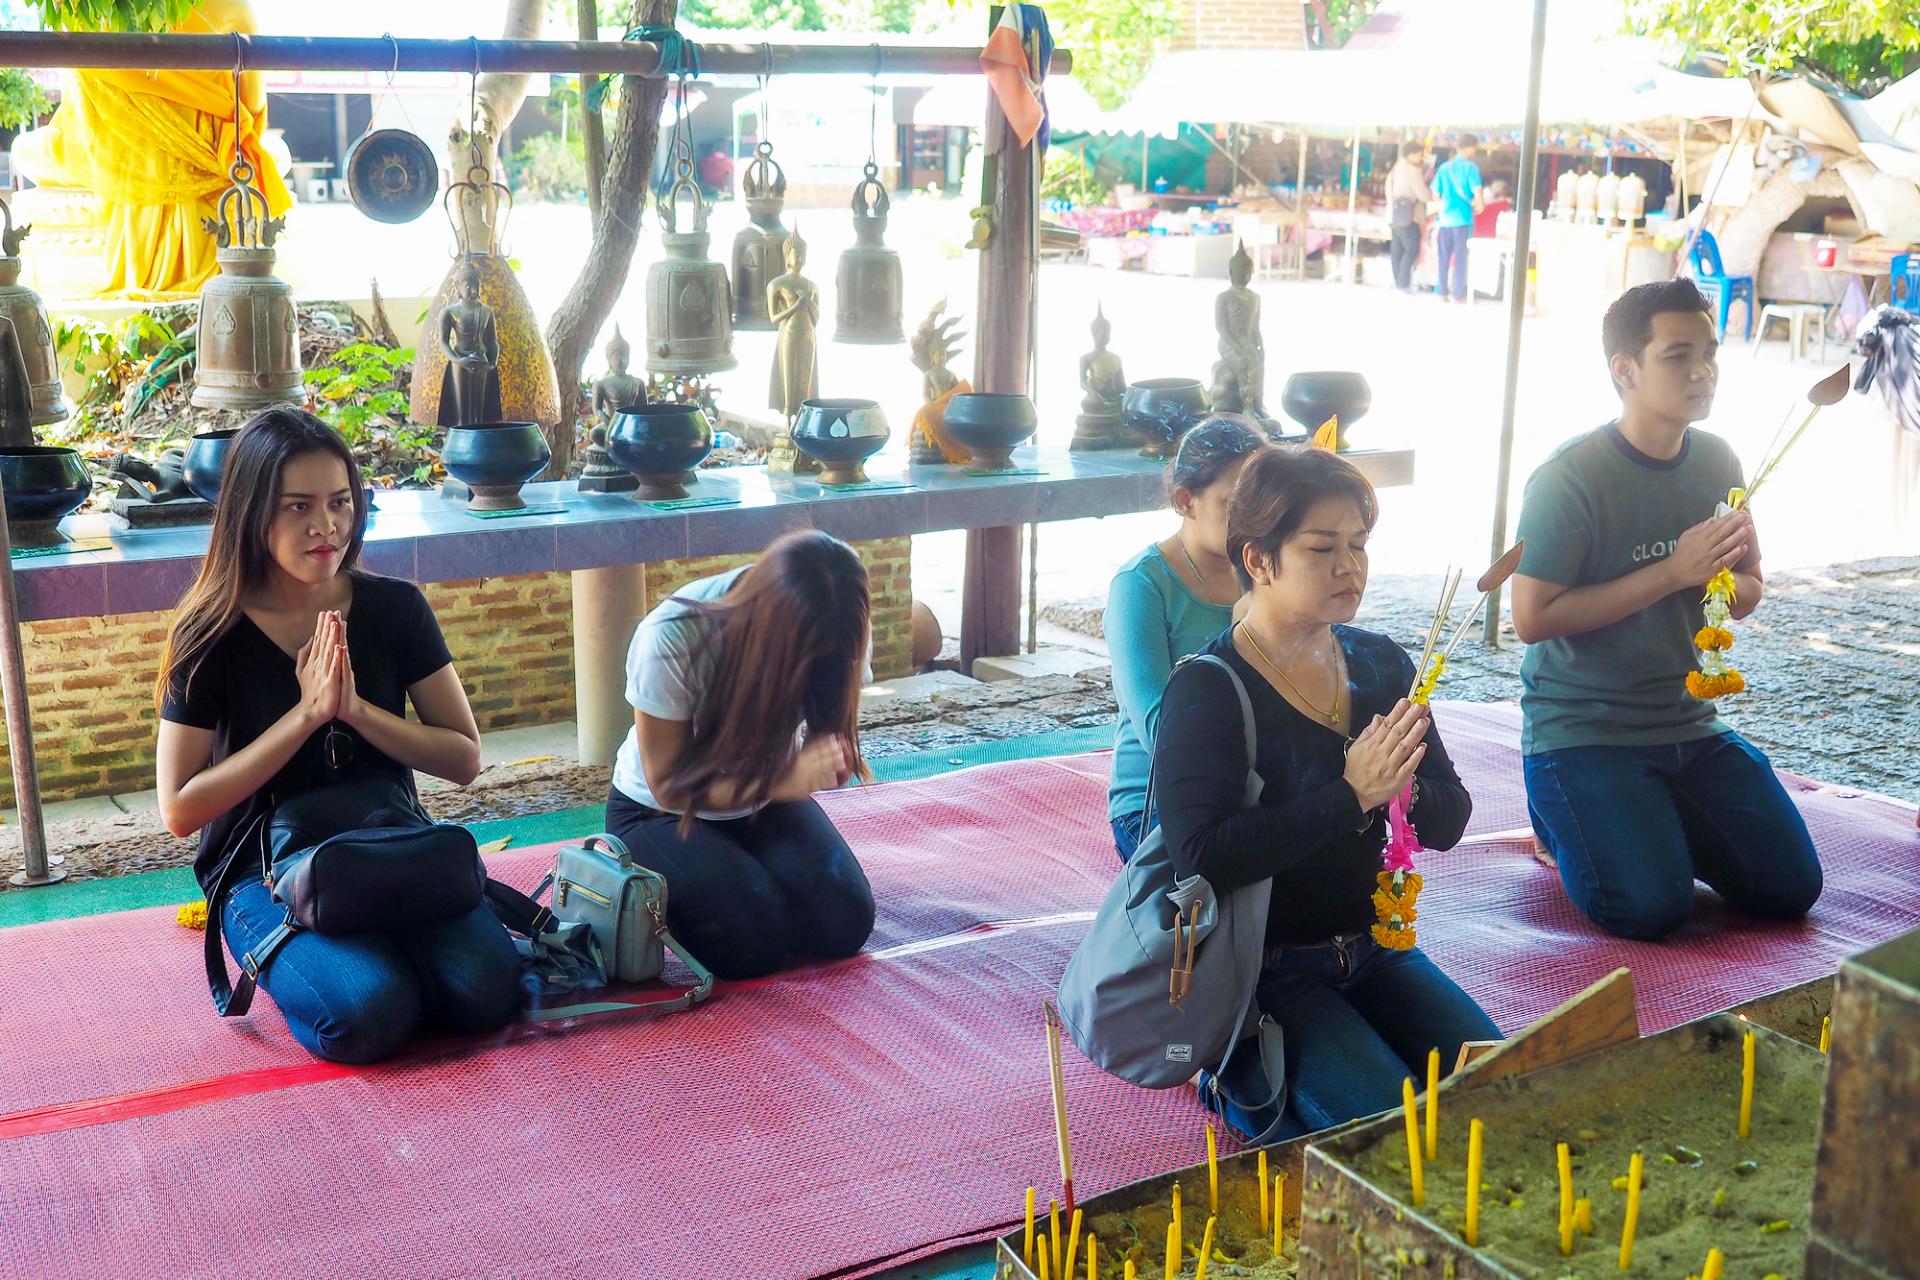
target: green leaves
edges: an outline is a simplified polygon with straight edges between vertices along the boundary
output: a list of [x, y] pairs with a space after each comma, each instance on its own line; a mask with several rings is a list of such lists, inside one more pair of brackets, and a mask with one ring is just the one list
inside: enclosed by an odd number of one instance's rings
[[49, 30], [157, 32], [166, 30], [183, 20], [194, 8], [196, 0], [35, 0], [43, 25]]
[[1631, 33], [1658, 37], [1683, 58], [1710, 56], [1724, 61], [1732, 73], [1741, 75], [1796, 70], [1814, 70], [1854, 93], [1869, 96], [1920, 63], [1920, 9], [1908, 0], [1623, 0], [1626, 27]]
[[1076, 58], [1072, 76], [1105, 108], [1116, 108], [1139, 82], [1154, 57], [1156, 42], [1178, 33], [1182, 6], [1175, 0], [1056, 0], [1048, 6], [1049, 20], [1057, 47], [1071, 48]]

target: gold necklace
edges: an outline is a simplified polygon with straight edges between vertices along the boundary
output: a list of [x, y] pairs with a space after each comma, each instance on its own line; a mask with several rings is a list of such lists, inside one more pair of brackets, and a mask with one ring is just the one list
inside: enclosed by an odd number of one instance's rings
[[1182, 537], [1176, 532], [1175, 539], [1201, 588], [1201, 593], [1206, 602], [1217, 607], [1225, 607], [1214, 596], [1204, 574], [1185, 545]]
[[[1264, 664], [1281, 678], [1297, 697], [1317, 714], [1324, 717], [1329, 725], [1337, 729], [1339, 725], [1339, 714], [1340, 688], [1337, 678], [1339, 666], [1336, 646], [1336, 657], [1334, 665], [1336, 680], [1332, 708], [1321, 710], [1278, 665], [1264, 653], [1249, 625], [1243, 621], [1240, 625], [1241, 633], [1246, 636], [1251, 647]], [[1334, 639], [1329, 629], [1330, 642]]]

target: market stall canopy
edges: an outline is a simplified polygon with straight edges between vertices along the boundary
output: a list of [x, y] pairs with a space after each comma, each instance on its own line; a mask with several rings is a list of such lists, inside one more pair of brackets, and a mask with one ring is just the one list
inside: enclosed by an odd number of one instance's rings
[[[986, 120], [989, 90], [983, 77], [946, 77], [937, 82], [912, 107], [912, 123], [918, 127], [978, 127]], [[1065, 76], [1052, 76], [1046, 80], [1045, 93], [1053, 130], [1072, 133], [1101, 133], [1121, 131], [1081, 84]]]
[[[1157, 61], [1121, 114], [1160, 127], [1172, 122], [1267, 124], [1334, 130], [1428, 124], [1487, 127], [1519, 124], [1524, 113], [1529, 55], [1528, 0], [1423, 0], [1421, 5], [1382, 10], [1341, 50], [1296, 52], [1190, 51], [1172, 54]], [[1662, 65], [1656, 43], [1608, 34], [1587, 6], [1555, 6], [1549, 28], [1541, 117], [1542, 123], [1610, 125], [1673, 117], [1739, 117], [1752, 100], [1746, 81], [1685, 75]]]

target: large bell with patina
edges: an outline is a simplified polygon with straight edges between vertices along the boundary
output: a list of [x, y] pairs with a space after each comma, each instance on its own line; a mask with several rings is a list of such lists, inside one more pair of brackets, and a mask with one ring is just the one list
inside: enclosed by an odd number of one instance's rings
[[[726, 267], [707, 257], [711, 239], [707, 226], [707, 208], [691, 178], [691, 163], [683, 156], [678, 162], [678, 177], [657, 203], [666, 257], [650, 266], [646, 287], [647, 367], [650, 373], [672, 375], [701, 374], [732, 369], [738, 364], [732, 350], [732, 302]], [[692, 230], [678, 230], [679, 197], [684, 193], [693, 201]]]
[[229, 170], [233, 184], [220, 198], [215, 217], [201, 220], [205, 229], [214, 236], [219, 273], [204, 286], [200, 303], [195, 375], [191, 403], [197, 407], [246, 412], [303, 397], [297, 313], [291, 288], [272, 274], [277, 257], [273, 246], [285, 219], [269, 217], [266, 199], [252, 184], [253, 169], [242, 157]]
[[788, 233], [781, 220], [787, 183], [782, 168], [772, 158], [772, 144], [761, 141], [742, 178], [742, 193], [751, 221], [736, 234], [731, 255], [733, 326], [736, 330], [758, 331], [775, 329], [767, 311], [766, 285], [782, 272], [784, 246]]
[[[14, 228], [8, 203], [0, 197], [0, 218], [5, 220], [0, 235], [0, 313], [10, 321], [19, 349], [20, 370], [31, 394], [30, 424], [37, 426], [65, 420], [69, 411], [62, 393], [58, 355], [42, 300], [34, 290], [19, 283], [22, 265], [18, 249], [32, 228], [26, 225]], [[31, 437], [16, 444], [32, 445]]]
[[902, 268], [898, 254], [883, 243], [890, 201], [875, 164], [869, 161], [862, 181], [855, 187], [852, 199], [856, 244], [843, 252], [838, 265], [835, 342], [860, 344], [887, 344], [904, 342]]

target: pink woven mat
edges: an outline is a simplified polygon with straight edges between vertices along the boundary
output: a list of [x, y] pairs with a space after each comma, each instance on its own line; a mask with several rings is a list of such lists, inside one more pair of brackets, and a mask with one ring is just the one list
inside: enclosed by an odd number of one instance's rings
[[[827, 804], [874, 881], [882, 915], [870, 952], [851, 962], [729, 988], [690, 1014], [519, 1037], [495, 1048], [428, 1046], [410, 1060], [377, 1069], [336, 1068], [307, 1059], [264, 999], [250, 1018], [223, 1025], [212, 1016], [199, 975], [199, 935], [177, 928], [168, 911], [139, 911], [0, 931], [9, 999], [0, 1005], [0, 1177], [10, 1208], [0, 1219], [0, 1277], [221, 1275], [243, 1258], [249, 1273], [301, 1276], [820, 1276], [980, 1236], [1012, 1219], [1027, 1183], [1052, 1184], [1054, 1155], [1038, 1011], [1117, 867], [1104, 816], [1105, 758], [1099, 754], [1008, 764], [837, 794]], [[1427, 858], [1422, 943], [1511, 1030], [1616, 965], [1633, 966], [1647, 1031], [1827, 972], [1841, 956], [1920, 923], [1920, 851], [1910, 806], [1792, 780], [1827, 867], [1826, 895], [1805, 924], [1761, 925], [1728, 916], [1705, 894], [1699, 919], [1673, 942], [1635, 945], [1597, 935], [1568, 906], [1553, 873], [1529, 857], [1513, 710], [1445, 705], [1440, 724], [1478, 802], [1467, 844]], [[1103, 1076], [1067, 1049], [1078, 1186], [1084, 1195], [1203, 1157], [1202, 1114], [1189, 1091], [1143, 1092]], [[535, 848], [494, 857], [495, 874], [527, 886], [549, 854]]]

